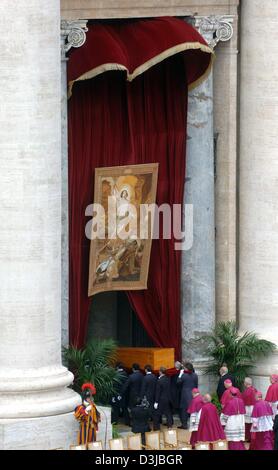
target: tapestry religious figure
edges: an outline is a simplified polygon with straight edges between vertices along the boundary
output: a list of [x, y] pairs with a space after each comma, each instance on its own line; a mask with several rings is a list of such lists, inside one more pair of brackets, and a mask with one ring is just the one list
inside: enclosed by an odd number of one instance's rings
[[89, 271], [89, 278], [88, 295], [91, 296], [99, 292], [117, 290], [139, 290], [147, 288], [147, 283], [152, 237], [157, 214], [155, 203], [156, 197], [158, 170], [158, 164], [148, 164], [103, 168], [96, 168], [95, 173], [95, 179], [94, 202], [91, 215], [92, 219], [87, 223], [86, 233], [91, 239]]

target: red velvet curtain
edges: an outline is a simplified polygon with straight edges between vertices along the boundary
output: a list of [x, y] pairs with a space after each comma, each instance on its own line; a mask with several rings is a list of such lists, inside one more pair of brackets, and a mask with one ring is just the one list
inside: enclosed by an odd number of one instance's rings
[[162, 17], [147, 19], [135, 19], [112, 21], [90, 22], [86, 36], [86, 43], [80, 48], [72, 49], [70, 53], [70, 59], [68, 63], [68, 74], [69, 90], [74, 91], [76, 81], [92, 78], [108, 70], [124, 70], [127, 77], [130, 81], [156, 64], [181, 52], [187, 72], [186, 83], [191, 86], [198, 83], [200, 79], [209, 72], [212, 61], [212, 52], [205, 40], [194, 28], [183, 20], [172, 17]]
[[[69, 102], [69, 179], [70, 215], [70, 343], [79, 347], [83, 345], [86, 338], [89, 306], [91, 299], [87, 297], [89, 253], [90, 242], [86, 239], [84, 229], [88, 220], [85, 216], [85, 209], [93, 200], [94, 168], [99, 167], [159, 162], [157, 201], [159, 205], [164, 203], [177, 204], [182, 203], [185, 172], [187, 98], [186, 73], [181, 55], [177, 55], [155, 66], [129, 84], [126, 80], [125, 73], [115, 71], [107, 72], [91, 80], [82, 81], [75, 84], [74, 92]], [[153, 240], [147, 290], [128, 292], [130, 301], [146, 330], [156, 345], [160, 347], [174, 347], [178, 358], [181, 348], [180, 300], [180, 271], [181, 251], [174, 251], [174, 240], [161, 240]]]

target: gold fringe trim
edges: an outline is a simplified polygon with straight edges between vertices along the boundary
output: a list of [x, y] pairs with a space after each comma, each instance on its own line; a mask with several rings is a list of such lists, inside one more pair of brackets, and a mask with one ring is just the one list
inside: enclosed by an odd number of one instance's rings
[[85, 73], [76, 79], [72, 81], [69, 82], [68, 89], [68, 99], [71, 97], [72, 93], [72, 89], [75, 82], [90, 79], [95, 77], [107, 71], [118, 70], [126, 71], [128, 75], [128, 69], [124, 66], [120, 64], [114, 63], [107, 63], [99, 66]]
[[164, 51], [146, 62], [138, 67], [130, 74], [127, 68], [121, 64], [113, 63], [109, 63], [103, 64], [85, 73], [76, 79], [69, 82], [68, 89], [68, 98], [70, 98], [72, 94], [72, 89], [75, 82], [78, 81], [90, 79], [95, 77], [107, 71], [118, 70], [127, 71], [127, 80], [131, 82], [138, 76], [145, 72], [149, 69], [155, 65], [172, 56], [178, 53], [183, 52], [189, 50], [200, 50], [203, 52], [211, 54], [211, 60], [209, 65], [207, 69], [203, 75], [197, 80], [191, 84], [190, 83], [189, 89], [192, 89], [198, 86], [206, 79], [209, 74], [211, 70], [214, 59], [214, 51], [210, 47], [200, 43], [196, 42], [197, 43], [183, 43], [179, 45], [170, 48]]
[[206, 70], [203, 75], [200, 76], [197, 80], [193, 82], [188, 86], [188, 90], [190, 91], [198, 87], [199, 86], [207, 79], [211, 72], [215, 59], [215, 53], [213, 52], [212, 56], [211, 54], [211, 59], [209, 64]]

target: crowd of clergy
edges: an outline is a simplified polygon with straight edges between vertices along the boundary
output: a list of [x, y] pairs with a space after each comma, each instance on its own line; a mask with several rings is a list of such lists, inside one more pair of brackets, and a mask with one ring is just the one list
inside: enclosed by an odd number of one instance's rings
[[213, 442], [221, 440], [228, 441], [229, 450], [278, 450], [278, 375], [273, 374], [270, 378], [270, 384], [265, 397], [254, 386], [251, 378], [245, 377], [243, 391], [236, 387], [236, 379], [228, 370], [226, 366], [221, 367], [219, 372], [220, 376], [216, 393], [220, 403], [218, 408], [212, 401], [212, 396], [208, 393], [202, 395], [198, 388], [198, 377], [191, 363], [182, 364], [176, 361], [174, 371], [167, 371], [164, 367], [160, 368], [158, 376], [153, 371], [150, 365], [144, 366], [144, 373], [141, 372], [139, 364], [133, 364], [132, 372], [128, 375], [121, 363], [116, 366], [120, 378], [115, 396], [112, 399], [112, 422], [118, 423], [119, 417], [123, 416], [126, 425], [132, 426], [132, 432], [141, 432], [144, 441], [144, 433], [150, 431], [151, 420], [153, 430], [159, 430], [162, 423], [162, 417], [166, 416], [166, 426], [170, 429], [173, 425], [173, 415], [178, 413], [180, 420], [179, 428], [188, 429], [191, 434], [190, 440], [193, 450], [197, 442]]

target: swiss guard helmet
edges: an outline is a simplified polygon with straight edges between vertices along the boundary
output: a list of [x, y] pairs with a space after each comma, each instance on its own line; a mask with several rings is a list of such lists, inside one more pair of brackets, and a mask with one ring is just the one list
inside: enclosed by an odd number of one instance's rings
[[95, 395], [96, 393], [96, 389], [94, 385], [95, 384], [89, 383], [84, 383], [81, 388], [82, 392], [82, 400], [87, 400], [88, 398], [92, 400], [94, 394]]

